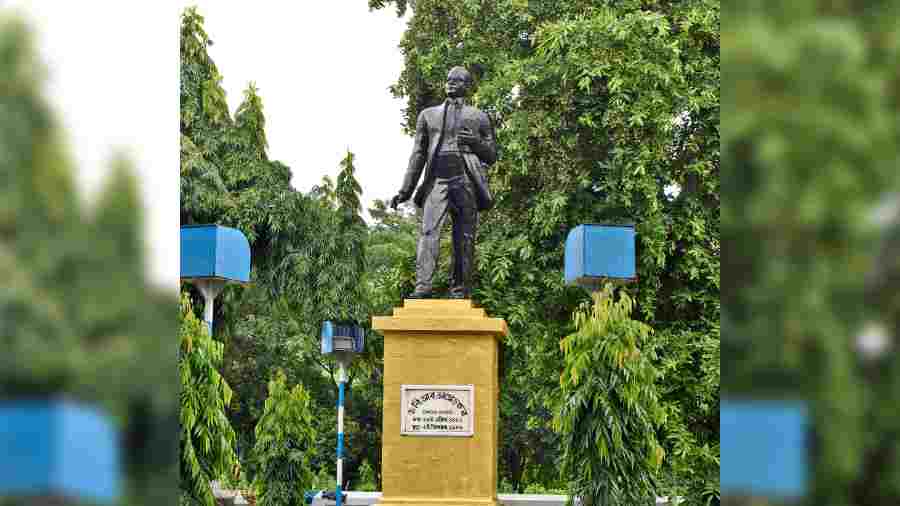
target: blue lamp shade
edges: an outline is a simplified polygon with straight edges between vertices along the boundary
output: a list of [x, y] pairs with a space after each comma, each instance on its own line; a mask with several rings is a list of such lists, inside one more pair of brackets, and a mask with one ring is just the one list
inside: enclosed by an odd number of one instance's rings
[[635, 236], [634, 227], [629, 225], [618, 226], [593, 224], [583, 224], [572, 229], [567, 236], [565, 248], [565, 280], [567, 284], [576, 284], [587, 287], [595, 286], [601, 281], [605, 279], [630, 281], [636, 279], [635, 254]]
[[250, 249], [248, 241], [242, 232], [236, 229], [214, 225], [193, 225], [181, 227], [181, 279], [214, 278], [247, 283], [250, 277]]
[[742, 494], [763, 497], [791, 499], [802, 498], [806, 491], [807, 475], [807, 416], [805, 404], [801, 402], [775, 401], [733, 401], [723, 400], [720, 407], [720, 449], [721, 453], [720, 482], [723, 493]]
[[117, 500], [120, 492], [119, 473], [119, 454], [117, 434], [107, 417], [95, 409], [65, 400], [25, 400], [0, 402], [0, 496], [58, 495], [112, 505]]
[[331, 354], [337, 351], [348, 351], [354, 353], [360, 353], [364, 351], [365, 331], [361, 326], [355, 325], [337, 325], [330, 321], [325, 321], [322, 326], [321, 341], [321, 352], [324, 354]]

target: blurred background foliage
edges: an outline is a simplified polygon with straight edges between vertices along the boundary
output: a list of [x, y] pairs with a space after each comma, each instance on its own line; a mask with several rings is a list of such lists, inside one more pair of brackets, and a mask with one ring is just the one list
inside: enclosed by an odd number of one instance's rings
[[722, 260], [723, 396], [809, 400], [812, 420], [809, 505], [900, 505], [900, 418], [896, 407], [900, 398], [900, 362], [895, 351], [900, 321], [898, 310], [898, 199], [900, 98], [900, 6], [895, 2], [875, 2], [801, 0], [789, 2], [761, 1], [726, 1], [722, 56], [725, 117], [723, 141], [724, 161], [722, 227], [727, 253]]
[[19, 17], [0, 11], [0, 279], [0, 403], [27, 398], [67, 398], [103, 408], [120, 434], [123, 459], [124, 505], [174, 504], [177, 471], [178, 393], [173, 336], [177, 330], [174, 291], [165, 291], [148, 282], [144, 254], [142, 208], [131, 162], [125, 154], [112, 155], [110, 173], [95, 203], [85, 207], [75, 184], [76, 167], [64, 131], [44, 95], [46, 68], [37, 56], [33, 34]]

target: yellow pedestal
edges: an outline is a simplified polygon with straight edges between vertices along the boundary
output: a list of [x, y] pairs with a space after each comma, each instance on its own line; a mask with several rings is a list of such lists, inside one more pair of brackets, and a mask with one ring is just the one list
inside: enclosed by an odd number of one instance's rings
[[[486, 317], [484, 310], [473, 307], [470, 300], [406, 300], [403, 308], [395, 308], [393, 317], [373, 317], [373, 328], [384, 334], [384, 399], [382, 475], [383, 480], [381, 506], [410, 506], [414, 505], [457, 506], [496, 505], [498, 446], [499, 352], [498, 339], [508, 333], [505, 320]], [[473, 436], [435, 436], [401, 435], [401, 385], [474, 385]]]

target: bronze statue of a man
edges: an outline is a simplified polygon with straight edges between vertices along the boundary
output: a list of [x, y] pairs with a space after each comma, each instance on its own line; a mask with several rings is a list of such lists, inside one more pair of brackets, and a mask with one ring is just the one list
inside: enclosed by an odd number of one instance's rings
[[486, 167], [496, 162], [496, 143], [491, 122], [485, 113], [464, 103], [464, 98], [472, 85], [472, 77], [464, 67], [454, 67], [448, 74], [446, 85], [447, 99], [443, 104], [425, 109], [418, 116], [413, 150], [401, 189], [391, 202], [393, 208], [410, 198], [424, 168], [424, 177], [414, 197], [415, 204], [423, 210], [417, 249], [417, 275], [415, 291], [409, 298], [432, 298], [432, 282], [438, 258], [441, 229], [448, 215], [452, 218], [453, 258], [450, 276], [450, 298], [468, 298], [470, 294], [478, 213], [493, 206], [487, 183]]

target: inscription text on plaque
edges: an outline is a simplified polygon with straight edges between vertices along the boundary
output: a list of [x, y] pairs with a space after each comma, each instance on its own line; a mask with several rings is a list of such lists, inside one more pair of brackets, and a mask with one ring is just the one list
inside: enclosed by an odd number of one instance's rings
[[474, 432], [474, 385], [401, 385], [401, 434], [413, 436], [472, 436]]

